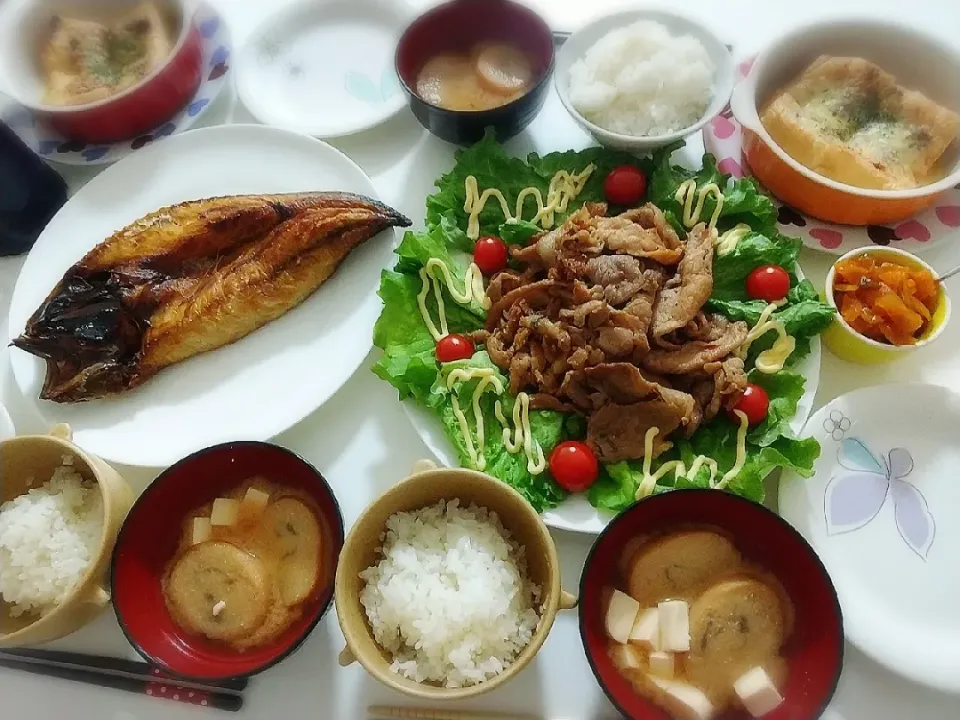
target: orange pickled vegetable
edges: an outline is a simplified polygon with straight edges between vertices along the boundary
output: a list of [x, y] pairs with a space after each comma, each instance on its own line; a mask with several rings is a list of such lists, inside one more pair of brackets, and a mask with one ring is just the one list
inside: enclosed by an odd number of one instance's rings
[[927, 328], [939, 301], [939, 288], [935, 277], [925, 269], [872, 258], [867, 254], [837, 263], [832, 291], [841, 316], [856, 332], [877, 341], [897, 345], [914, 344]]

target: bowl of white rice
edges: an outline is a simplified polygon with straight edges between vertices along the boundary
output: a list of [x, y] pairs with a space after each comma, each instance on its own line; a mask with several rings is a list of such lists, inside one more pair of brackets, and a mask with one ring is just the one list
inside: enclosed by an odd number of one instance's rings
[[75, 631], [97, 616], [109, 604], [107, 573], [113, 547], [122, 522], [133, 502], [133, 492], [119, 474], [100, 459], [84, 452], [71, 442], [69, 427], [57, 426], [47, 435], [14, 437], [0, 442], [0, 648], [52, 641]]
[[602, 145], [630, 151], [652, 150], [682, 139], [698, 131], [719, 114], [728, 103], [735, 83], [735, 65], [731, 52], [715, 34], [703, 25], [684, 16], [652, 9], [640, 9], [607, 16], [592, 22], [571, 35], [557, 53], [555, 79], [560, 100], [576, 122]]
[[419, 463], [413, 474], [383, 494], [363, 512], [346, 538], [337, 571], [335, 595], [337, 614], [347, 645], [339, 660], [344, 666], [357, 661], [375, 678], [390, 688], [422, 700], [459, 700], [488, 692], [508, 682], [532, 660], [547, 637], [558, 610], [574, 608], [577, 599], [561, 589], [556, 547], [539, 514], [511, 487], [487, 475], [470, 470], [437, 468], [430, 463]]

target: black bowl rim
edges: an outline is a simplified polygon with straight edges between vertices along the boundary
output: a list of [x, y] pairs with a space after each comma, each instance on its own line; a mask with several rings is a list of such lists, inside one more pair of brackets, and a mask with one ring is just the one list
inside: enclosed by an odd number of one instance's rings
[[[125, 518], [117, 537], [111, 557], [110, 570], [110, 581], [111, 597], [115, 596], [115, 568], [119, 552], [122, 546], [128, 522], [142, 502], [146, 501], [167, 475], [183, 465], [209, 453], [227, 451], [235, 448], [256, 447], [282, 452], [300, 462], [310, 470], [330, 497], [334, 507], [336, 524], [334, 531], [341, 550], [345, 539], [345, 530], [342, 510], [334, 492], [325, 477], [314, 465], [292, 450], [274, 443], [258, 441], [229, 441], [200, 449], [182, 458], [162, 471], [144, 490], [135, 501]], [[132, 635], [116, 603], [111, 604], [120, 629], [127, 641], [145, 660], [176, 678], [195, 681], [219, 681], [247, 679], [268, 670], [288, 658], [299, 649], [333, 605], [334, 595], [332, 586], [329, 596], [300, 636], [286, 649], [262, 665], [247, 672], [234, 675], [184, 675], [173, 670], [163, 661], [147, 652]], [[334, 576], [339, 557], [339, 551], [335, 561]]]
[[407, 83], [400, 71], [399, 58], [401, 49], [408, 40], [409, 30], [426, 16], [439, 13], [462, 0], [448, 0], [443, 3], [430, 8], [413, 19], [401, 33], [394, 56], [394, 69], [409, 102], [418, 101], [439, 115], [453, 118], [478, 118], [486, 114], [497, 112], [507, 114], [530, 96], [540, 91], [543, 85], [550, 82], [555, 72], [556, 58], [556, 44], [555, 37], [549, 25], [541, 15], [526, 5], [514, 0], [500, 0], [503, 4], [511, 5], [529, 13], [541, 21], [551, 37], [551, 49], [549, 62], [538, 81], [526, 92], [506, 104], [483, 110], [452, 110], [427, 102]]
[[578, 630], [586, 658], [597, 683], [612, 705], [626, 718], [632, 717], [619, 703], [602, 679], [593, 656], [589, 650], [585, 635], [586, 612], [585, 605], [582, 601], [586, 589], [587, 571], [602, 540], [618, 523], [626, 522], [629, 515], [640, 503], [657, 502], [657, 498], [673, 496], [678, 493], [693, 495], [704, 495], [722, 492], [733, 501], [749, 505], [758, 511], [770, 515], [774, 520], [806, 549], [818, 568], [829, 589], [839, 627], [839, 637], [837, 650], [838, 668], [833, 679], [832, 685], [816, 714], [808, 720], [816, 720], [824, 714], [836, 693], [842, 673], [845, 650], [845, 635], [842, 611], [835, 585], [817, 553], [802, 535], [788, 522], [777, 513], [763, 505], [724, 491], [713, 489], [690, 488], [673, 490], [636, 501], [609, 522], [596, 538], [585, 560], [578, 589], [581, 601], [578, 605]]

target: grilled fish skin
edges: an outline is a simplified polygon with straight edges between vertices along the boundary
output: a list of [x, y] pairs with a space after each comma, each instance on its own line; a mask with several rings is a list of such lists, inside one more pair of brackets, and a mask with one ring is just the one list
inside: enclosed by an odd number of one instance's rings
[[24, 332], [12, 344], [47, 361], [47, 371], [40, 398], [69, 403], [104, 397], [137, 387], [162, 369], [190, 357], [232, 343], [277, 318], [305, 300], [330, 277], [353, 249], [390, 226], [409, 227], [409, 219], [381, 203], [350, 193], [307, 193], [286, 195], [238, 196], [188, 202], [156, 211], [115, 233], [73, 266], [28, 322]]

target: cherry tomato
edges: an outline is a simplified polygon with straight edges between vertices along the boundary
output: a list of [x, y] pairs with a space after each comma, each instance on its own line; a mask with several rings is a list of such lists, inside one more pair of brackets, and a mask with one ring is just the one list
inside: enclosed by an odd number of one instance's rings
[[767, 302], [775, 302], [786, 297], [790, 288], [790, 277], [786, 270], [779, 266], [773, 265], [764, 265], [753, 270], [748, 276], [746, 282], [746, 290], [749, 297], [756, 299], [761, 299]]
[[639, 204], [646, 190], [647, 180], [643, 172], [631, 165], [623, 165], [614, 169], [609, 173], [604, 182], [604, 194], [609, 203], [621, 206], [631, 206]]
[[769, 405], [769, 398], [767, 392], [758, 385], [750, 383], [746, 388], [741, 398], [729, 413], [732, 420], [739, 425], [740, 421], [735, 411], [739, 410], [745, 414], [750, 425], [757, 425], [763, 422], [767, 416]]
[[438, 360], [443, 363], [452, 362], [459, 360], [469, 359], [474, 354], [474, 345], [469, 339], [462, 335], [455, 334], [451, 334], [442, 338], [437, 342], [436, 349], [436, 355]]
[[474, 261], [484, 275], [492, 275], [506, 268], [508, 259], [508, 250], [506, 245], [499, 237], [487, 236], [478, 239], [475, 244], [474, 251]]
[[549, 458], [549, 468], [556, 482], [563, 488], [570, 492], [582, 492], [588, 489], [595, 481], [599, 470], [597, 458], [593, 451], [585, 443], [577, 441], [566, 441], [555, 447]]

